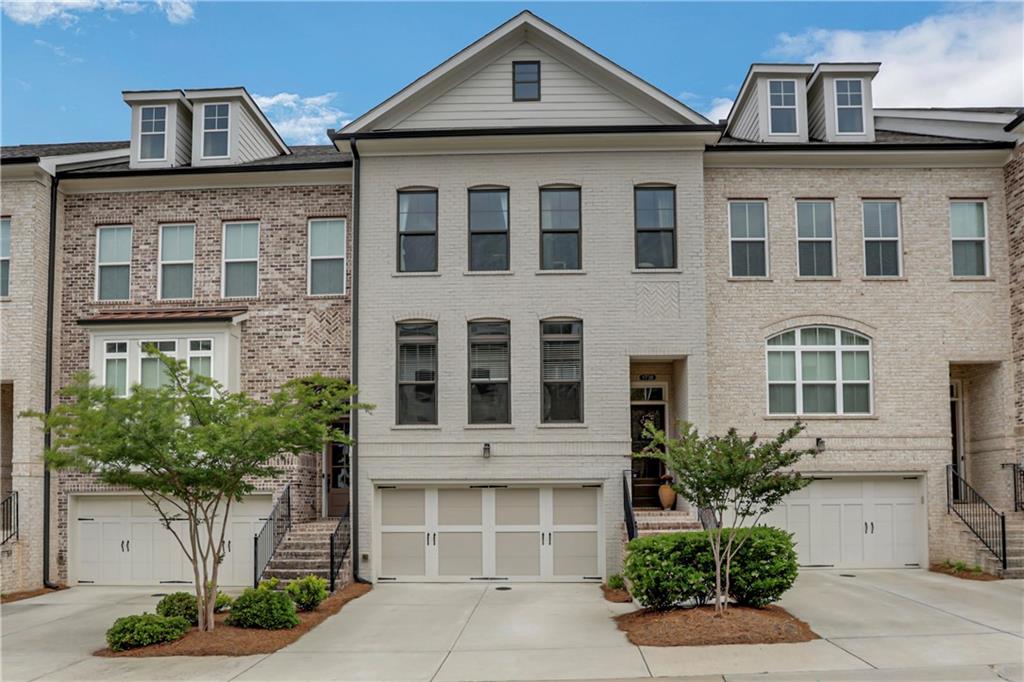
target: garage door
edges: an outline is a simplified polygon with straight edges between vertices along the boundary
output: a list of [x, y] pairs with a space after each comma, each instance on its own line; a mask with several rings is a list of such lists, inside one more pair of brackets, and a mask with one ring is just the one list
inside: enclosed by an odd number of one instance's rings
[[799, 564], [810, 567], [885, 568], [918, 566], [922, 558], [925, 530], [923, 519], [924, 503], [920, 477], [837, 477], [816, 478], [807, 487], [785, 499], [783, 504], [762, 518], [762, 524], [782, 528], [794, 534]]
[[[167, 530], [153, 508], [142, 496], [79, 496], [74, 501], [70, 543], [74, 570], [72, 581], [83, 584], [126, 585], [189, 584], [193, 582], [192, 566], [171, 532]], [[254, 496], [241, 503], [232, 505], [225, 534], [225, 559], [219, 570], [219, 583], [226, 586], [251, 585], [253, 570], [253, 536], [261, 528], [270, 509], [270, 496]], [[172, 522], [180, 536], [187, 539], [187, 522], [181, 520]]]
[[526, 487], [493, 486], [459, 487], [379, 487], [379, 558], [377, 574], [379, 580], [420, 581], [516, 580], [523, 581], [569, 581], [600, 580], [599, 488], [578, 486]]

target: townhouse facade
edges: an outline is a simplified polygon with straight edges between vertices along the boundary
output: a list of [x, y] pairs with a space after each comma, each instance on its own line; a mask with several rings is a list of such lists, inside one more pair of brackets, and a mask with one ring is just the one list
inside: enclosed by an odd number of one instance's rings
[[[663, 529], [699, 527], [698, 513], [684, 500], [652, 517], [665, 471], [654, 460], [634, 460], [647, 420], [672, 431], [683, 420], [703, 431], [776, 432], [798, 418], [808, 425], [800, 443], [820, 451], [800, 468], [815, 480], [764, 520], [793, 532], [802, 566], [908, 567], [993, 553], [962, 517], [979, 508], [975, 495], [1016, 524], [1024, 449], [1024, 303], [1020, 127], [1013, 110], [874, 110], [870, 90], [879, 64], [752, 65], [726, 121], [712, 122], [528, 11], [524, 11], [312, 148], [286, 145], [244, 88], [126, 92], [132, 136], [118, 158], [56, 172], [53, 305], [52, 392], [82, 369], [119, 392], [161, 381], [140, 350], [150, 341], [233, 389], [263, 397], [287, 379], [315, 372], [352, 378], [374, 410], [351, 417], [354, 450], [336, 446], [285, 462], [286, 476], [266, 484], [234, 514], [227, 582], [246, 585], [265, 568], [252, 547], [272, 510], [285, 504], [294, 523], [343, 519], [351, 528], [351, 578], [375, 581], [599, 581], [620, 570], [625, 539], [637, 524]], [[177, 556], [141, 499], [82, 474], [60, 473], [51, 483], [48, 577], [66, 583], [145, 584], [188, 580]], [[40, 476], [41, 435], [15, 418], [21, 406], [4, 412], [0, 435], [25, 430], [18, 456]], [[9, 194], [8, 148], [4, 148], [4, 216], [12, 216], [11, 244], [22, 249], [27, 222]], [[0, 303], [5, 342], [23, 329], [13, 297]], [[46, 396], [44, 363], [17, 358], [35, 373], [32, 401]], [[21, 519], [42, 526], [42, 511], [21, 506]]]

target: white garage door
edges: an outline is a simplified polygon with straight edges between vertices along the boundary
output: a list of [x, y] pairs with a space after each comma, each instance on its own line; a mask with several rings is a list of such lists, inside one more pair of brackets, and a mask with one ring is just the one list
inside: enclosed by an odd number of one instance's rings
[[761, 524], [782, 528], [793, 533], [800, 565], [811, 567], [869, 568], [916, 567], [922, 560], [925, 530], [923, 518], [924, 503], [920, 477], [836, 477], [816, 479], [802, 490], [789, 496], [780, 506], [762, 518]]
[[378, 487], [379, 555], [378, 580], [420, 581], [516, 580], [525, 581], [567, 581], [600, 580], [599, 488], [593, 487], [499, 487], [442, 487], [434, 488]]
[[[125, 585], [193, 584], [192, 566], [171, 532], [165, 528], [156, 512], [142, 496], [79, 496], [73, 501], [70, 540], [73, 568], [72, 582], [83, 584]], [[241, 503], [232, 505], [225, 534], [225, 559], [219, 570], [219, 584], [227, 586], [251, 585], [253, 578], [253, 536], [261, 528], [270, 509], [270, 496], [254, 496]], [[187, 522], [175, 520], [176, 530], [187, 543]]]

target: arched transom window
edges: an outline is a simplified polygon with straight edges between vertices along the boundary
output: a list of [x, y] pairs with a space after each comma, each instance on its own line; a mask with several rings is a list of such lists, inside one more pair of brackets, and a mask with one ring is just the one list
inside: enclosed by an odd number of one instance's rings
[[768, 386], [768, 414], [868, 414], [872, 413], [871, 364], [871, 341], [863, 335], [839, 328], [820, 326], [812, 326], [782, 332], [769, 338], [766, 345]]

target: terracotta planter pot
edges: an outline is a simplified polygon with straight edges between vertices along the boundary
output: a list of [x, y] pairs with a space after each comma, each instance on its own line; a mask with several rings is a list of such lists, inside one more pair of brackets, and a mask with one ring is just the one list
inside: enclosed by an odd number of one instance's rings
[[659, 500], [664, 511], [668, 511], [674, 508], [677, 496], [677, 494], [671, 486], [668, 483], [664, 483], [659, 487], [658, 492]]

